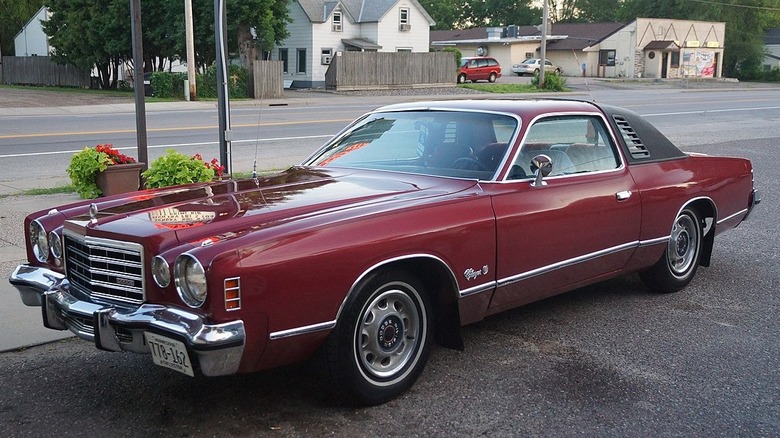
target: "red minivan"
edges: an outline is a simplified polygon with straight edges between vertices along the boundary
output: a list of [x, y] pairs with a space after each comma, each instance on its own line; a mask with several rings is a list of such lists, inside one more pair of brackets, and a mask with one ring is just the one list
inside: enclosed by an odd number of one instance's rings
[[501, 77], [501, 66], [494, 58], [484, 57], [462, 57], [458, 73], [457, 82], [464, 83], [468, 80], [475, 82], [479, 80], [486, 80], [490, 82], [495, 82], [497, 78]]

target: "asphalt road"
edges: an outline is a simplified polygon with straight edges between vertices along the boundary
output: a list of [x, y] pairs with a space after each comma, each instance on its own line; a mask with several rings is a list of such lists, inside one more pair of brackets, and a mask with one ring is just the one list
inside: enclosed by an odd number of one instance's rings
[[358, 408], [339, 404], [325, 392], [316, 367], [311, 363], [256, 374], [207, 379], [185, 377], [153, 365], [149, 356], [97, 351], [90, 343], [73, 339], [0, 355], [0, 436], [362, 436], [725, 436], [780, 436], [780, 340], [778, 255], [780, 251], [778, 194], [780, 190], [780, 141], [778, 95], [770, 91], [644, 91], [600, 90], [601, 98], [639, 110], [689, 151], [750, 157], [764, 199], [749, 221], [717, 238], [712, 267], [700, 269], [692, 284], [682, 292], [666, 295], [650, 294], [635, 275], [598, 284], [486, 319], [463, 329], [466, 350], [459, 352], [436, 347], [426, 370], [412, 391], [383, 406]]

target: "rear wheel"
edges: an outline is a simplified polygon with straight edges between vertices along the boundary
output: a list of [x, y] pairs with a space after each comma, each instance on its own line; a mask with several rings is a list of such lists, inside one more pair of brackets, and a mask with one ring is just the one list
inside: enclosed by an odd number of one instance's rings
[[645, 285], [654, 291], [666, 293], [678, 291], [686, 286], [693, 279], [698, 267], [702, 249], [702, 226], [701, 221], [695, 211], [691, 209], [684, 209], [675, 220], [665, 253], [656, 264], [645, 272], [640, 273], [640, 277]]
[[412, 386], [423, 370], [429, 354], [432, 329], [431, 309], [422, 284], [417, 279], [405, 272], [393, 270], [374, 275], [363, 282], [355, 296], [349, 300], [335, 329], [325, 344], [325, 365], [330, 375], [335, 391], [351, 402], [368, 405], [383, 403], [401, 394]]
[[496, 81], [497, 77], [496, 73], [491, 73], [488, 79], [489, 82], [492, 83]]

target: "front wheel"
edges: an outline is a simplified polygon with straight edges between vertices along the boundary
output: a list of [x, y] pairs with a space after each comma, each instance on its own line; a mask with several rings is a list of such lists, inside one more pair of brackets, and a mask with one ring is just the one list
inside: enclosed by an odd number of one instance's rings
[[414, 277], [403, 271], [386, 271], [372, 276], [363, 282], [355, 296], [349, 300], [337, 325], [325, 344], [325, 364], [335, 391], [351, 402], [366, 405], [383, 403], [401, 394], [412, 386], [423, 370], [429, 354], [432, 329], [432, 318], [430, 305], [422, 284]]
[[675, 220], [665, 253], [656, 264], [645, 272], [640, 273], [640, 277], [645, 285], [652, 290], [663, 293], [676, 292], [687, 286], [693, 278], [698, 268], [702, 247], [702, 224], [695, 211], [691, 209], [684, 209]]
[[457, 82], [461, 84], [465, 83], [466, 81], [466, 75], [464, 74], [460, 74], [457, 79]]

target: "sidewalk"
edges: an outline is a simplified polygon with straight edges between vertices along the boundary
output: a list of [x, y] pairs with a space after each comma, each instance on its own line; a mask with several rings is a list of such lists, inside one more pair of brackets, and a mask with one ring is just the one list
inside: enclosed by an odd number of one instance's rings
[[23, 222], [25, 216], [34, 211], [46, 209], [78, 200], [77, 194], [59, 194], [61, 195], [14, 196], [3, 198], [0, 213], [0, 334], [0, 352], [31, 346], [73, 336], [70, 331], [60, 331], [48, 329], [43, 326], [41, 307], [29, 307], [23, 304], [18, 292], [7, 280], [17, 265], [26, 262]]

